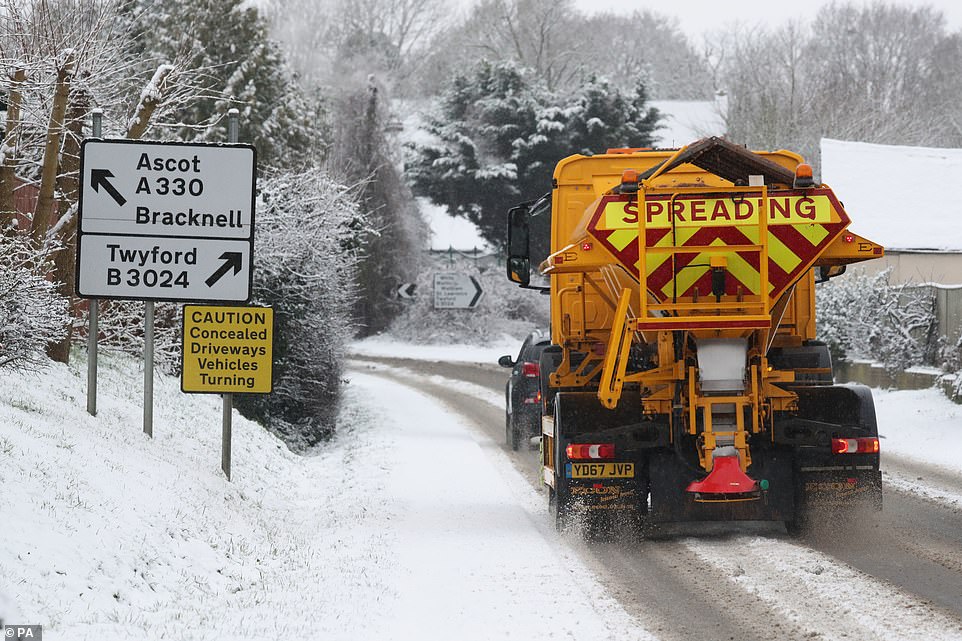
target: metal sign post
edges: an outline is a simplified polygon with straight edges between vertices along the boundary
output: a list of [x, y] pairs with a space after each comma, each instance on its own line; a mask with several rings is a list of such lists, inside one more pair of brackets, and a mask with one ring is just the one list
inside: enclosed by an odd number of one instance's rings
[[181, 390], [186, 393], [221, 393], [223, 398], [222, 443], [222, 469], [230, 481], [231, 471], [232, 393], [270, 393], [272, 389], [273, 309], [269, 307], [245, 306], [208, 306], [187, 304], [183, 308], [181, 379]]
[[[83, 298], [131, 299], [145, 301], [144, 360], [144, 433], [152, 437], [154, 344], [154, 301], [211, 301], [241, 303], [251, 298], [256, 154], [253, 146], [236, 144], [236, 112], [230, 145], [91, 139], [82, 142], [78, 210], [76, 292]], [[95, 401], [88, 397], [88, 411], [95, 413]], [[92, 320], [95, 324], [96, 302], [91, 302]], [[92, 341], [97, 336], [96, 326], [91, 328]]]
[[[222, 469], [230, 482], [231, 474], [232, 423], [232, 395], [229, 391], [223, 394], [222, 431]], [[239, 135], [239, 109], [233, 108], [228, 111], [228, 142], [234, 144], [238, 143]]]
[[[90, 415], [96, 416], [97, 410], [98, 341], [99, 335], [99, 299], [93, 298], [88, 301], [88, 338], [87, 342], [88, 366], [87, 410]], [[102, 134], [103, 111], [99, 108], [92, 111], [92, 138], [100, 138]]]
[[143, 430], [148, 437], [152, 438], [153, 381], [154, 365], [154, 302], [149, 300], [145, 304], [144, 384], [144, 419]]

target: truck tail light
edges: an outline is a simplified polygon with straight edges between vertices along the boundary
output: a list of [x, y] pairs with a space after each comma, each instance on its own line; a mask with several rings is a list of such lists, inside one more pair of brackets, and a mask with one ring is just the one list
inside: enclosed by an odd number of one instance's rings
[[834, 454], [876, 453], [879, 453], [879, 439], [876, 437], [865, 437], [861, 438], [832, 438], [832, 450]]
[[568, 459], [575, 460], [580, 460], [593, 459], [598, 460], [615, 458], [615, 447], [613, 443], [605, 444], [569, 444], [566, 448], [566, 454]]
[[526, 362], [522, 364], [522, 372], [523, 376], [532, 378], [536, 378], [540, 376], [540, 367], [538, 363], [532, 362]]

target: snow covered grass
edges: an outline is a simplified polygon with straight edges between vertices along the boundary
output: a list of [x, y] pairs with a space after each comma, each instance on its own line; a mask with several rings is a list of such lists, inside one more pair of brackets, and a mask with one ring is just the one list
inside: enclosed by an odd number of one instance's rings
[[85, 363], [78, 357], [71, 366], [55, 365], [40, 375], [0, 375], [0, 509], [4, 531], [0, 543], [0, 618], [10, 623], [42, 623], [50, 640], [303, 638], [308, 639], [428, 639], [555, 638], [561, 629], [571, 638], [649, 639], [545, 525], [543, 502], [499, 450], [481, 442], [462, 420], [426, 397], [371, 375], [351, 375], [337, 438], [308, 457], [295, 456], [262, 428], [234, 414], [233, 482], [228, 483], [219, 470], [220, 402], [218, 397], [181, 394], [177, 379], [156, 377], [153, 441], [142, 435], [142, 373], [135, 362], [121, 356], [102, 357], [97, 418], [85, 414]]

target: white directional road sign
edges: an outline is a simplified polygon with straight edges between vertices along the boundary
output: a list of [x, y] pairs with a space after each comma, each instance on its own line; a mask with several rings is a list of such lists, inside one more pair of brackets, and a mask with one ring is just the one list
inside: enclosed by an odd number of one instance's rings
[[250, 298], [253, 254], [255, 152], [253, 146], [170, 143], [119, 140], [85, 140], [81, 152], [81, 190], [79, 204], [77, 267], [77, 292], [81, 297], [151, 300], [245, 302]]
[[466, 274], [450, 272], [439, 272], [434, 275], [434, 308], [439, 309], [472, 309], [476, 307], [482, 296], [483, 290], [475, 278]]

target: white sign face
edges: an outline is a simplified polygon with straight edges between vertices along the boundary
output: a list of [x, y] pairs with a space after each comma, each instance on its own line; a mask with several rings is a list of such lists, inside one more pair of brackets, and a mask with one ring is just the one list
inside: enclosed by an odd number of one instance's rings
[[255, 149], [248, 145], [189, 144], [115, 140], [85, 140], [81, 152], [81, 192], [79, 197], [77, 291], [81, 297], [198, 301], [243, 302], [249, 300], [253, 253]]
[[125, 298], [143, 300], [153, 299], [185, 301], [202, 300], [241, 301], [250, 298], [250, 244], [244, 240], [166, 238], [89, 234], [82, 236], [78, 248], [78, 290], [86, 296], [100, 298]]
[[449, 272], [439, 272], [434, 275], [434, 308], [439, 309], [472, 309], [476, 307], [482, 296], [483, 290], [475, 278], [465, 274]]
[[231, 146], [88, 140], [83, 143], [80, 232], [92, 233], [246, 239], [252, 237], [253, 205], [254, 148], [247, 146]]

